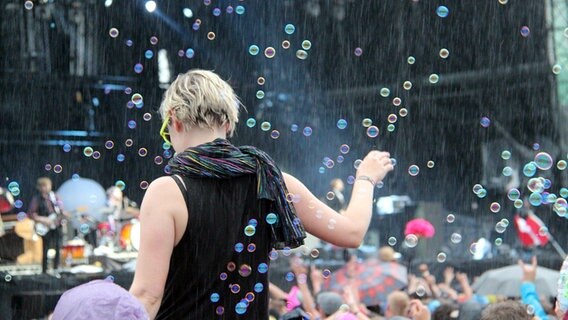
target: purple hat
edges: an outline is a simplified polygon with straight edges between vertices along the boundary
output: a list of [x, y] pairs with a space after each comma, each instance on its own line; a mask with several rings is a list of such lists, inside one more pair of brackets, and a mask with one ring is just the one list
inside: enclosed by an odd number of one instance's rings
[[53, 320], [78, 320], [103, 319], [107, 320], [120, 319], [130, 319], [134, 320], [143, 319], [150, 319], [144, 307], [138, 300], [127, 291], [110, 280], [95, 280], [66, 291], [61, 297], [56, 306], [53, 316]]

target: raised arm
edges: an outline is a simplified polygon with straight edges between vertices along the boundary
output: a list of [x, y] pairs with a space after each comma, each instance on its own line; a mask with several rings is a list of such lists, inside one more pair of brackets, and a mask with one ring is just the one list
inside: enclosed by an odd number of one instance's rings
[[459, 297], [460, 301], [464, 301], [465, 302], [470, 300], [473, 296], [473, 290], [470, 285], [469, 281], [468, 276], [466, 273], [462, 273], [458, 272], [456, 276], [456, 278], [460, 284], [462, 288], [463, 293], [459, 295]]
[[304, 266], [302, 260], [298, 257], [293, 257], [290, 262], [290, 266], [295, 275], [297, 282], [298, 287], [302, 295], [302, 301], [303, 309], [314, 318], [320, 317], [320, 315], [316, 308], [314, 297], [308, 286], [307, 279], [308, 267]]
[[521, 260], [517, 261], [519, 265], [522, 270], [522, 274], [521, 295], [521, 301], [525, 304], [532, 306], [534, 309], [534, 315], [541, 319], [547, 319], [547, 315], [543, 308], [537, 293], [535, 283], [536, 279], [537, 265], [538, 267], [537, 257], [533, 256], [530, 264], [526, 264]]
[[285, 182], [289, 192], [299, 197], [299, 201], [294, 204], [298, 215], [308, 232], [323, 240], [342, 247], [358, 247], [361, 243], [368, 228], [372, 215], [374, 184], [382, 180], [393, 167], [389, 153], [376, 151], [371, 151], [364, 159], [358, 169], [349, 205], [343, 216], [329, 207], [312, 194], [302, 182], [290, 175], [284, 174]]
[[285, 292], [280, 288], [278, 286], [271, 282], [269, 282], [269, 290], [270, 296], [272, 299], [281, 300], [286, 300], [287, 298], [287, 293]]

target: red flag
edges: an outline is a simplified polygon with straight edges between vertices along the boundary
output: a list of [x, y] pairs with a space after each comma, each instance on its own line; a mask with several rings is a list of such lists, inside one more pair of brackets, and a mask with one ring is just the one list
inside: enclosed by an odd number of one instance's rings
[[530, 213], [523, 218], [520, 214], [516, 214], [514, 220], [516, 229], [519, 237], [523, 246], [526, 247], [545, 246], [549, 241], [548, 232], [545, 225], [536, 215]]

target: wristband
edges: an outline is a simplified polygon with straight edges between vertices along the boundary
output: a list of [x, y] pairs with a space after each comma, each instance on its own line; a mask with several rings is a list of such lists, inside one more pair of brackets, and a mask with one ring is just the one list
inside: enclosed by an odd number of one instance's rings
[[362, 175], [363, 176], [359, 176], [355, 179], [357, 180], [361, 180], [368, 181], [374, 186], [376, 185], [376, 183], [373, 179], [368, 176]]

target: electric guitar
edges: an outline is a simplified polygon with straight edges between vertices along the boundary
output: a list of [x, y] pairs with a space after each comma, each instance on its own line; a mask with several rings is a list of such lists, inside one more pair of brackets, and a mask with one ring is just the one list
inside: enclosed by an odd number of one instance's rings
[[48, 217], [51, 221], [49, 225], [39, 222], [36, 221], [34, 225], [34, 230], [36, 234], [40, 236], [44, 236], [51, 230], [55, 230], [60, 223], [60, 214], [58, 214], [54, 212], [55, 213], [51, 213]]
[[49, 200], [52, 204], [55, 212], [50, 213], [47, 218], [50, 220], [50, 223], [48, 224], [36, 221], [34, 225], [34, 230], [36, 234], [40, 236], [44, 236], [51, 230], [55, 230], [61, 223], [62, 218], [63, 215], [57, 203], [57, 199], [55, 194], [52, 190], [49, 194]]
[[[80, 206], [73, 210], [63, 212], [58, 208], [55, 210], [59, 212], [53, 212], [46, 217], [52, 221], [48, 224], [46, 224], [41, 222], [35, 221], [34, 228], [35, 233], [40, 236], [44, 236], [46, 234], [51, 230], [55, 230], [59, 226], [61, 225], [63, 220], [67, 217], [67, 219], [71, 219], [71, 216], [78, 213], [84, 213], [88, 211], [88, 206]], [[90, 216], [85, 219], [89, 225], [93, 230], [96, 225], [96, 221], [90, 221], [94, 219]], [[65, 228], [63, 231], [65, 235]]]

